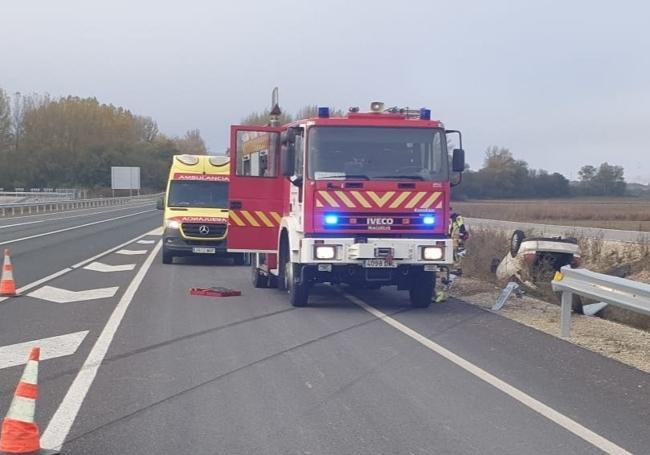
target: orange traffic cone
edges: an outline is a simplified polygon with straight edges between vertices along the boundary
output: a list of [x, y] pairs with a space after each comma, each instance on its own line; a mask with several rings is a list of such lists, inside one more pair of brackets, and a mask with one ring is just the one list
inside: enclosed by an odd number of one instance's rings
[[16, 390], [8, 412], [2, 423], [0, 438], [0, 455], [19, 454], [44, 455], [54, 455], [60, 452], [45, 450], [40, 448], [40, 435], [38, 426], [34, 421], [36, 399], [38, 394], [38, 365], [41, 348], [33, 347], [22, 376]]
[[13, 277], [13, 270], [10, 257], [10, 253], [9, 249], [5, 249], [4, 254], [4, 262], [0, 279], [0, 296], [16, 296], [16, 286], [15, 281]]

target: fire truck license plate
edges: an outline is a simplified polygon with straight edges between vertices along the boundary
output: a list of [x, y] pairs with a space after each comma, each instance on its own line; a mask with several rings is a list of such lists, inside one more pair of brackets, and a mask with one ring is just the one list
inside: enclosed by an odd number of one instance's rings
[[366, 259], [364, 262], [364, 268], [394, 268], [398, 266], [393, 260], [383, 259]]
[[213, 254], [217, 251], [216, 250], [215, 248], [203, 247], [193, 247], [192, 251], [194, 252], [192, 253], [203, 254]]

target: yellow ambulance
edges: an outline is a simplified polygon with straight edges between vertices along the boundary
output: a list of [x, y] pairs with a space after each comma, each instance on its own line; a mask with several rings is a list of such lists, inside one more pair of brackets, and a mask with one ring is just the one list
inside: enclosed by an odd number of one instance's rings
[[231, 257], [236, 264], [244, 264], [244, 254], [227, 253], [226, 240], [228, 229], [228, 192], [230, 168], [229, 157], [209, 155], [175, 155], [171, 166], [165, 196], [158, 203], [158, 208], [164, 211], [162, 258], [163, 264], [172, 264], [174, 257], [189, 256], [214, 256]]

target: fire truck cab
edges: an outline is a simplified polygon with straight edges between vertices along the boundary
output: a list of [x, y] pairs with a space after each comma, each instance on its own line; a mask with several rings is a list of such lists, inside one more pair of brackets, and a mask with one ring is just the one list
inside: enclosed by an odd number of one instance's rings
[[[453, 263], [453, 244], [448, 235], [450, 189], [450, 175], [464, 170], [464, 154], [460, 132], [445, 129], [441, 122], [430, 119], [430, 110], [385, 109], [382, 103], [372, 103], [370, 112], [362, 113], [355, 107], [344, 117], [330, 117], [329, 108], [319, 108], [317, 117], [296, 121], [281, 127], [231, 126], [231, 174], [229, 192], [230, 224], [227, 242], [229, 252], [253, 252], [252, 280], [255, 287], [277, 287], [287, 291], [292, 305], [305, 307], [312, 286], [318, 283], [345, 283], [354, 287], [373, 288], [390, 285], [409, 292], [412, 306], [427, 307], [434, 296], [435, 272]], [[454, 150], [450, 167], [446, 136], [451, 133], [458, 134], [461, 148]]]

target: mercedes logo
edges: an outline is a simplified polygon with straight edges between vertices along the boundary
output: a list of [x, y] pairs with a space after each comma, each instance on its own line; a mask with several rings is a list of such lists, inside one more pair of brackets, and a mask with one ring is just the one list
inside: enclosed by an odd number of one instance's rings
[[203, 235], [208, 235], [210, 231], [209, 227], [206, 225], [201, 225], [199, 228], [199, 233]]

